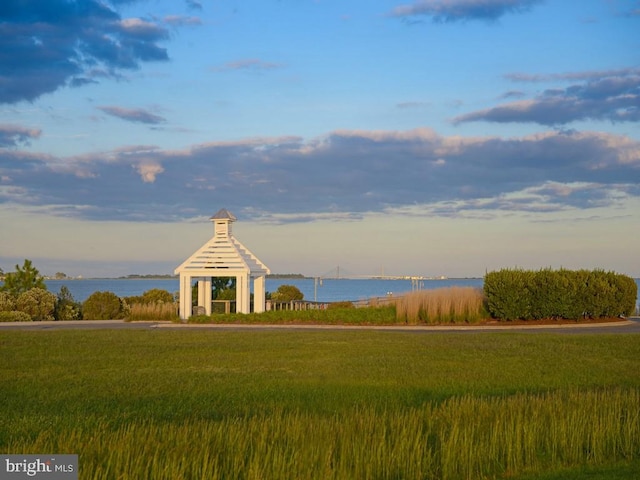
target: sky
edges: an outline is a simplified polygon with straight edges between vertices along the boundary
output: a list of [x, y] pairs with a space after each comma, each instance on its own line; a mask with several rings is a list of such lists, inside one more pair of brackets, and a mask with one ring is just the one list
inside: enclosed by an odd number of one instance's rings
[[324, 276], [340, 267], [342, 274], [472, 277], [503, 268], [606, 269], [640, 278], [640, 1], [632, 0], [156, 0], [3, 0], [0, 6], [0, 267], [7, 273], [27, 258], [44, 275], [119, 276], [133, 274], [169, 274], [214, 234], [210, 217], [223, 207], [235, 214], [234, 235], [274, 272]]

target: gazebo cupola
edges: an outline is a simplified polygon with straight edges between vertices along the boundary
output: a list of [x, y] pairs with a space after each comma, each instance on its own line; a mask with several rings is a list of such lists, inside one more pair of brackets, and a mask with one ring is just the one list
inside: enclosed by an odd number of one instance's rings
[[236, 277], [236, 312], [241, 313], [249, 313], [251, 308], [250, 295], [252, 278], [254, 283], [254, 312], [263, 312], [265, 308], [265, 276], [271, 272], [265, 265], [232, 235], [232, 224], [237, 218], [226, 209], [220, 209], [211, 219], [214, 224], [214, 236], [177, 268], [173, 272], [180, 275], [180, 319], [187, 320], [192, 314], [192, 280], [198, 280], [198, 306], [203, 307], [207, 315], [211, 314], [211, 277]]

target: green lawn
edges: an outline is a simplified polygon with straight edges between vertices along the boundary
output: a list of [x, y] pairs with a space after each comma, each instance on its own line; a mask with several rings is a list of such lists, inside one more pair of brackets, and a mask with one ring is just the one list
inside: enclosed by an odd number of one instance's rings
[[497, 333], [426, 334], [382, 331], [172, 331], [161, 330], [81, 330], [0, 332], [0, 451], [7, 453], [79, 453], [82, 478], [504, 478], [540, 479], [573, 478], [632, 478], [638, 476], [640, 452], [640, 336]]

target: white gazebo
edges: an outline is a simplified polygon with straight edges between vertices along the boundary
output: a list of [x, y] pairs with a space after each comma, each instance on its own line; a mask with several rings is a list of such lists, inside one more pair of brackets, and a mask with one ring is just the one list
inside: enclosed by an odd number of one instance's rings
[[265, 265], [232, 235], [232, 224], [237, 218], [225, 209], [220, 209], [211, 219], [214, 224], [214, 236], [177, 268], [173, 272], [180, 275], [180, 319], [187, 320], [192, 314], [192, 280], [198, 280], [198, 306], [203, 307], [206, 314], [211, 315], [212, 295], [211, 277], [236, 277], [236, 313], [250, 313], [250, 295], [251, 279], [254, 279], [254, 312], [265, 312], [265, 276], [270, 273], [269, 268]]

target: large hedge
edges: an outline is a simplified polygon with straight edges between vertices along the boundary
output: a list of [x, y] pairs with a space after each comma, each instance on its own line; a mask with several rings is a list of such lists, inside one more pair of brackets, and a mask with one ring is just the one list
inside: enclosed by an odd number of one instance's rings
[[486, 273], [484, 280], [484, 289], [488, 311], [493, 318], [504, 320], [531, 320], [547, 318], [560, 319], [570, 319], [614, 317], [631, 315], [635, 309], [637, 294], [637, 286], [634, 280], [628, 276], [602, 270], [556, 270], [546, 269], [538, 271], [532, 271], [517, 269], [504, 269], [499, 271]]

